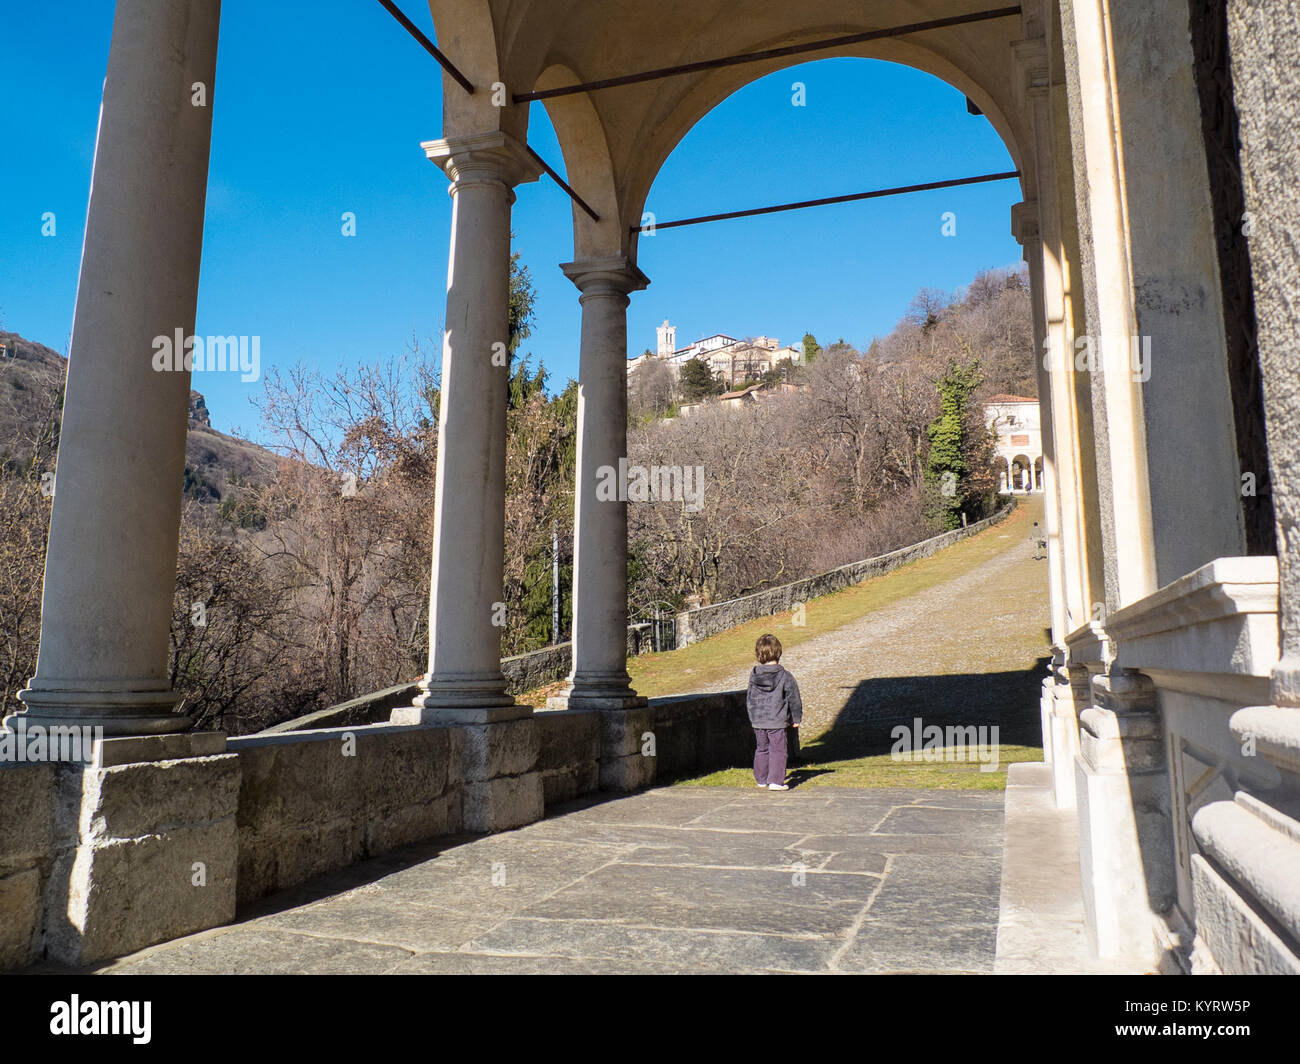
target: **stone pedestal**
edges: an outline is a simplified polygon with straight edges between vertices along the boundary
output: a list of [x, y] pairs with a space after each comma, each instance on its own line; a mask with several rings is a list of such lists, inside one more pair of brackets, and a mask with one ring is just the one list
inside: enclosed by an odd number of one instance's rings
[[540, 820], [544, 814], [542, 773], [538, 770], [540, 743], [536, 722], [530, 717], [499, 723], [466, 725], [452, 729], [452, 759], [461, 783], [464, 830], [485, 833], [510, 829]]
[[1154, 952], [1154, 914], [1169, 910], [1175, 891], [1169, 789], [1160, 724], [1152, 681], [1139, 673], [1117, 672], [1092, 678], [1093, 705], [1080, 715], [1080, 751], [1075, 761], [1081, 872], [1085, 911], [1094, 946], [1101, 957]]
[[237, 850], [236, 813], [240, 782], [239, 758], [232, 753], [214, 756], [98, 767], [60, 766], [56, 783], [56, 820], [52, 867], [46, 890], [44, 943], [47, 959], [71, 965], [88, 965], [184, 935], [229, 923], [235, 916]]

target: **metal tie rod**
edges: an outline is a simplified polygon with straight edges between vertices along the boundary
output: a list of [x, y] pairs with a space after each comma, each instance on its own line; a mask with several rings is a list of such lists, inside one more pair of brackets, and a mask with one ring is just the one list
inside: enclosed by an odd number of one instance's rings
[[1016, 178], [1022, 175], [1019, 170], [891, 188], [764, 207], [630, 227], [630, 233], [652, 233], [660, 230], [687, 226], [709, 222], [770, 214], [827, 205], [880, 198], [917, 192], [979, 184]]
[[556, 171], [529, 145], [524, 146], [531, 156], [544, 170], [551, 179], [594, 221], [599, 222], [600, 217]]
[[513, 103], [522, 103], [599, 90], [747, 63], [824, 50], [919, 32], [975, 23], [1021, 14], [1021, 6], [1006, 7], [837, 37], [813, 42], [717, 58], [568, 86], [512, 95]]
[[391, 0], [378, 0], [381, 5], [425, 48], [442, 67], [468, 94], [474, 95], [475, 89], [473, 85], [428, 38], [423, 32], [419, 30]]
[[[473, 85], [429, 39], [404, 14], [392, 0], [379, 0], [379, 2], [437, 61], [450, 76], [470, 95], [474, 94], [475, 90]], [[551, 178], [595, 221], [599, 221], [599, 216], [538, 153], [529, 146], [526, 146], [529, 153]]]

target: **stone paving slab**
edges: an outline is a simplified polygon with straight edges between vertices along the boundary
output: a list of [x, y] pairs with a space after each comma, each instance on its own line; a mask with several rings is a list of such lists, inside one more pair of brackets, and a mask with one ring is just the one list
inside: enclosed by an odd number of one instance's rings
[[392, 973], [397, 974], [991, 971], [998, 916], [1002, 835], [1002, 794], [850, 789], [768, 792], [752, 788], [672, 787], [627, 796], [584, 799], [555, 808], [547, 819], [511, 832], [421, 843], [316, 880], [250, 908], [236, 924], [151, 948], [101, 969], [109, 973]]

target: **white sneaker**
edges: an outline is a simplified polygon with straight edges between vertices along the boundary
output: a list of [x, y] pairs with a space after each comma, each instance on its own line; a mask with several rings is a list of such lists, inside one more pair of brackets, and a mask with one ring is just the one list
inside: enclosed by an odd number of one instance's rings
[[759, 783], [755, 785], [759, 789], [767, 789], [768, 785], [760, 783]]
[[768, 790], [784, 791], [789, 789], [787, 785], [773, 783], [767, 785]]

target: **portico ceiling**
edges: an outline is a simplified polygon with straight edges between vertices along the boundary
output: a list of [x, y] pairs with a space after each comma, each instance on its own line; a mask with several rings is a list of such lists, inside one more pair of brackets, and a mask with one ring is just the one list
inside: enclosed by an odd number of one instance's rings
[[[530, 104], [494, 103], [492, 85], [502, 83], [509, 94], [580, 83], [708, 59], [977, 12], [1006, 5], [995, 0], [687, 0], [429, 0], [439, 45], [479, 89], [472, 97], [444, 76], [444, 137], [453, 137], [499, 129], [526, 140]], [[640, 221], [646, 198], [663, 162], [696, 122], [737, 89], [772, 72], [816, 58], [851, 56], [893, 61], [932, 73], [973, 99], [1002, 137], [1032, 199], [1033, 153], [1020, 150], [1030, 137], [1011, 45], [1042, 30], [1011, 16], [802, 55], [766, 60], [556, 98], [544, 102], [559, 139], [569, 182], [601, 217], [597, 223], [575, 208], [575, 258], [635, 254], [637, 236], [628, 230]], [[917, 180], [960, 176], [946, 170]], [[869, 114], [871, 100], [859, 102]]]

